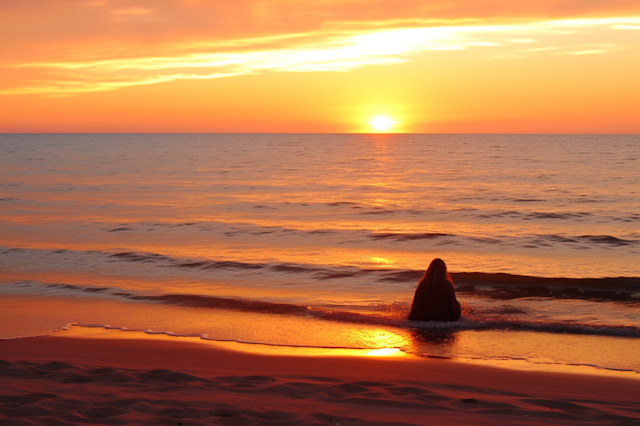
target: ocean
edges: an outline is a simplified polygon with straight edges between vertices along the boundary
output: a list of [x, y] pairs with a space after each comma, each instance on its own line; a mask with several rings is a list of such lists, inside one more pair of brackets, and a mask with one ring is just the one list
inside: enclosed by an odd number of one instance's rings
[[[102, 327], [277, 347], [395, 349], [421, 356], [552, 366], [581, 366], [597, 371], [620, 370], [636, 377], [640, 364], [640, 135], [296, 134], [0, 134], [0, 339], [43, 335], [69, 326]], [[413, 322], [406, 319], [417, 283], [433, 258], [446, 261], [464, 311], [461, 321], [451, 323]]]

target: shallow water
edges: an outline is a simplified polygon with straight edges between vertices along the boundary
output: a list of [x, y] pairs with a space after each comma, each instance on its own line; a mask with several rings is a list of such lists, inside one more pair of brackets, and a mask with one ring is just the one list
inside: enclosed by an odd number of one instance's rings
[[[369, 348], [396, 347], [416, 354], [485, 359], [510, 358], [561, 364], [582, 364], [640, 372], [640, 361], [628, 356], [640, 343], [640, 208], [639, 137], [619, 135], [218, 135], [0, 135], [0, 304], [0, 338], [40, 334], [71, 323], [104, 325], [277, 345]], [[463, 320], [455, 324], [417, 323], [405, 320], [417, 281], [433, 257], [443, 257], [452, 272], [460, 301], [466, 306]]]

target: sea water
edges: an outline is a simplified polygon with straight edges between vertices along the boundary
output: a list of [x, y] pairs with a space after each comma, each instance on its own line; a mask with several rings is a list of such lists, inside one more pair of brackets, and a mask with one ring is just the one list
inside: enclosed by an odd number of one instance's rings
[[[40, 335], [72, 324], [118, 328], [287, 347], [395, 348], [418, 355], [487, 360], [514, 359], [553, 365], [575, 364], [640, 373], [640, 175], [640, 136], [634, 135], [237, 134], [0, 134], [0, 339]], [[464, 316], [455, 323], [413, 322], [406, 320], [416, 285], [432, 258], [441, 257], [451, 271]]]

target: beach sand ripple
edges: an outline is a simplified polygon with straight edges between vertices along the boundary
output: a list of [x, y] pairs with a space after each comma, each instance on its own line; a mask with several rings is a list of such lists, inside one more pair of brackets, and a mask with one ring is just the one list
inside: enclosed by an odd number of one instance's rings
[[119, 425], [338, 425], [402, 425], [439, 424], [445, 418], [447, 424], [559, 424], [627, 425], [640, 424], [640, 408], [637, 404], [583, 399], [579, 400], [545, 399], [519, 392], [509, 392], [485, 387], [423, 383], [363, 381], [351, 381], [330, 377], [248, 375], [202, 377], [168, 369], [133, 369], [109, 367], [86, 367], [63, 362], [0, 361], [0, 424], [5, 425], [61, 425], [84, 424]]

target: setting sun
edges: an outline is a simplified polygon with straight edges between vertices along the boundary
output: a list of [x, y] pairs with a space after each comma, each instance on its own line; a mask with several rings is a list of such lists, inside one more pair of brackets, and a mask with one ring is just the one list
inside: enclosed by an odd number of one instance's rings
[[391, 127], [395, 122], [390, 119], [389, 117], [381, 115], [374, 117], [369, 123], [372, 127], [378, 131], [384, 131], [390, 129]]

